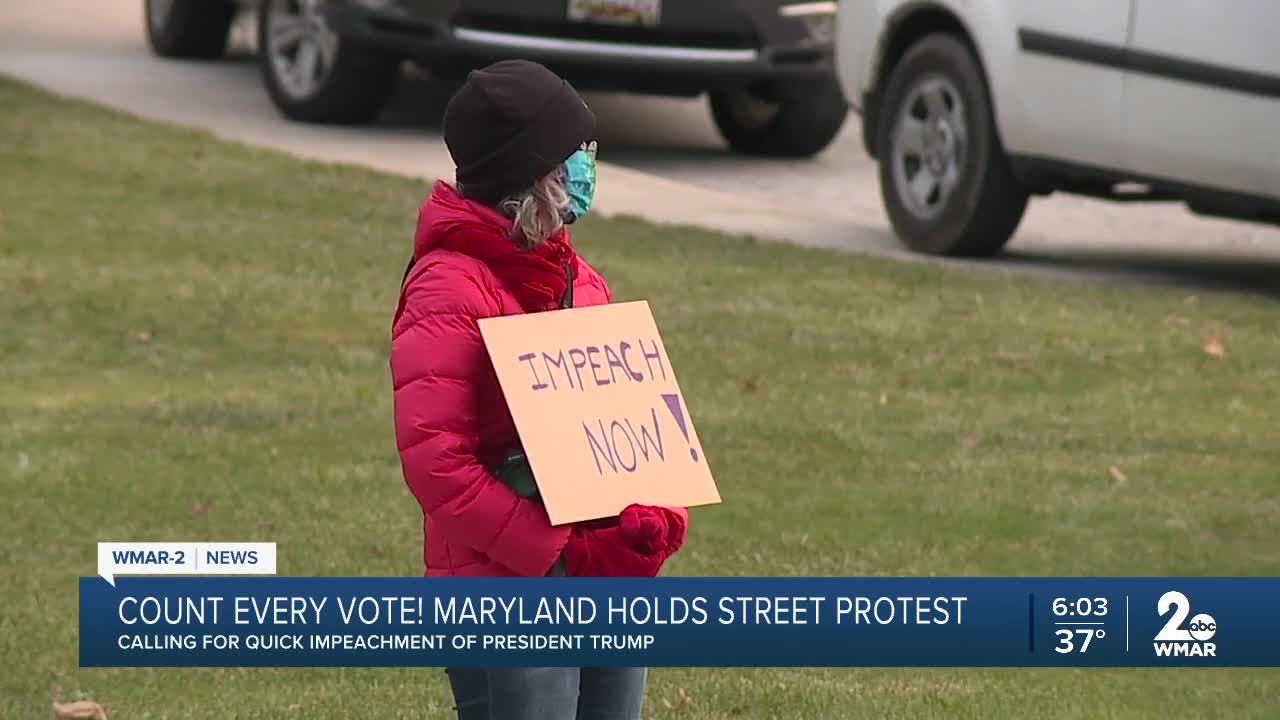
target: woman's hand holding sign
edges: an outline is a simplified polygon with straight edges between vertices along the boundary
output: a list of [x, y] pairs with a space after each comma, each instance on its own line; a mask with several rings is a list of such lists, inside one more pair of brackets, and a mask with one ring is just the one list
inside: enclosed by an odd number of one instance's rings
[[623, 510], [616, 525], [606, 527], [580, 526], [575, 528], [564, 551], [567, 575], [581, 577], [655, 577], [665, 561], [682, 546], [687, 532], [687, 514], [684, 510], [632, 504]]

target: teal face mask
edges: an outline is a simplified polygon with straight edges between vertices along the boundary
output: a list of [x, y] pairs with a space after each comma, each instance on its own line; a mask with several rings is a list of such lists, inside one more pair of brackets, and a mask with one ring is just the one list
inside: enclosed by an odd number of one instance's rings
[[597, 144], [594, 140], [583, 144], [582, 148], [569, 157], [564, 164], [564, 185], [570, 201], [565, 222], [572, 223], [586, 215], [591, 207], [596, 186], [596, 156]]

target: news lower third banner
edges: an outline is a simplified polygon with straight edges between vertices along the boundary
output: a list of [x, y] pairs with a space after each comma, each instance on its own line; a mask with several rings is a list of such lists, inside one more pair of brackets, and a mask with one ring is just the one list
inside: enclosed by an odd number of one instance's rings
[[85, 667], [272, 666], [433, 666], [937, 667], [1280, 666], [1280, 578], [950, 578], [877, 578], [445, 579], [399, 578], [184, 577], [114, 578], [89, 577], [80, 579], [80, 664]]

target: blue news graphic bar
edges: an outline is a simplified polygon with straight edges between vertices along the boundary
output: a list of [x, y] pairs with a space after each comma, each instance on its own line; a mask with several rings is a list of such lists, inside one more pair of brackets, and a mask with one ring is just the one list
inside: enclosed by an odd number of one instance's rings
[[819, 578], [497, 579], [210, 577], [117, 578], [115, 588], [99, 577], [80, 579], [80, 663], [85, 667], [592, 666], [797, 667], [1280, 667], [1280, 578]]

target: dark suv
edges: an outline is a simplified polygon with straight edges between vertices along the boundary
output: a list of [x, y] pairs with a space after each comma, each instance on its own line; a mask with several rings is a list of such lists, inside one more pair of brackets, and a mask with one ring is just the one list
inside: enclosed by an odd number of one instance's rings
[[[258, 0], [258, 43], [263, 79], [275, 104], [287, 117], [304, 122], [351, 123], [373, 121], [393, 92], [402, 61], [411, 60], [441, 79], [456, 79], [468, 70], [500, 59], [517, 57], [543, 62], [583, 90], [627, 91], [682, 96], [709, 94], [713, 119], [730, 145], [741, 153], [805, 157], [826, 148], [843, 124], [847, 109], [832, 69], [832, 38], [836, 2], [788, 2], [780, 0]], [[145, 0], [149, 42], [154, 52], [167, 57], [218, 57], [225, 51], [229, 29], [240, 3], [235, 0]]]

